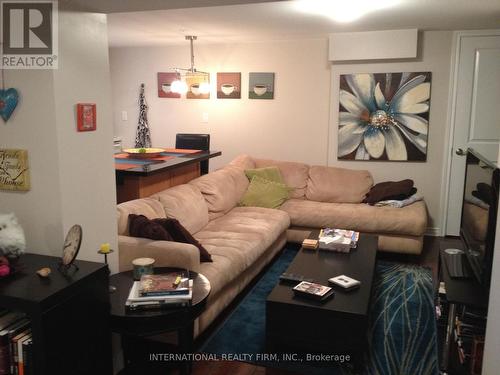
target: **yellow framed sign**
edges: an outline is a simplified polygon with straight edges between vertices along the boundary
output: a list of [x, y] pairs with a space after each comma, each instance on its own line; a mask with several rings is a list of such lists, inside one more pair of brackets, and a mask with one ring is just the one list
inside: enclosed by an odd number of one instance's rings
[[4, 190], [25, 191], [30, 190], [30, 181], [27, 150], [15, 149], [0, 149], [0, 190]]

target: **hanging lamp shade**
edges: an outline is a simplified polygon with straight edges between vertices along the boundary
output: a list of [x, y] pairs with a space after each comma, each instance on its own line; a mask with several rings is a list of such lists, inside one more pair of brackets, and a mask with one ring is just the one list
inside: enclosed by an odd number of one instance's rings
[[[197, 95], [206, 94], [210, 92], [209, 73], [197, 70], [194, 65], [194, 40], [197, 40], [197, 36], [185, 36], [185, 40], [189, 40], [190, 44], [191, 60], [191, 68], [173, 68], [177, 74], [177, 79], [172, 82], [171, 87], [171, 91], [175, 93], [181, 94], [185, 94], [187, 91], [191, 91], [192, 94]], [[186, 82], [186, 77], [197, 77], [200, 82], [198, 85], [189, 87]]]

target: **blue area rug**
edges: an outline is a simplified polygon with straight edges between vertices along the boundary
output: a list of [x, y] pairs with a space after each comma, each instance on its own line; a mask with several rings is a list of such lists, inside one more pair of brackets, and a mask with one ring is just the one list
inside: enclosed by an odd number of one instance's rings
[[[373, 290], [369, 336], [370, 347], [362, 373], [383, 375], [398, 374], [403, 375], [438, 374], [438, 365], [436, 327], [432, 278], [430, 270], [422, 267], [384, 262], [377, 262]], [[285, 271], [297, 253], [298, 248], [288, 246], [232, 313], [201, 349], [202, 352], [215, 354], [219, 356], [224, 354], [236, 355], [236, 359], [304, 374], [353, 374], [352, 368], [348, 366], [315, 367], [301, 362], [269, 362], [258, 359], [257, 354], [265, 353], [265, 300], [279, 280], [279, 275]]]
[[366, 369], [367, 374], [438, 374], [437, 331], [434, 304], [434, 294], [431, 270], [413, 265], [378, 262], [376, 268], [376, 274], [373, 288], [370, 331], [369, 333], [370, 347]]

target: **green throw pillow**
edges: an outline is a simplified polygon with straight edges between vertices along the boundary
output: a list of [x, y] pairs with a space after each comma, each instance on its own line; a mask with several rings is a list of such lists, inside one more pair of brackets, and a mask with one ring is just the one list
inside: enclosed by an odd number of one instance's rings
[[279, 183], [284, 183], [283, 179], [281, 175], [280, 170], [276, 167], [264, 167], [266, 168], [249, 169], [245, 170], [245, 173], [250, 182], [254, 176], [258, 176], [264, 179], [265, 179]]
[[239, 203], [240, 206], [262, 207], [269, 208], [277, 208], [285, 202], [288, 198], [290, 189], [284, 184], [268, 180], [258, 176], [253, 176], [246, 192]]

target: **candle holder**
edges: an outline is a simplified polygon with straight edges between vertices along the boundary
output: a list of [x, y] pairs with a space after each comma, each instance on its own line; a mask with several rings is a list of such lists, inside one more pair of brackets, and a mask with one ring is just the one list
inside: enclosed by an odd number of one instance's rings
[[[115, 251], [112, 249], [110, 249], [107, 251], [98, 250], [97, 253], [100, 254], [104, 255], [105, 264], [108, 265], [107, 256], [107, 255], [112, 253]], [[109, 285], [109, 293], [112, 293], [116, 291], [116, 287], [112, 285]], [[109, 270], [109, 266], [108, 268], [108, 272], [110, 272]]]

